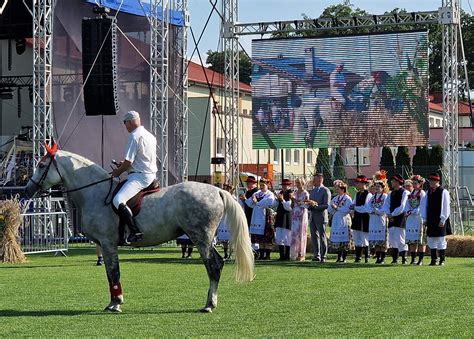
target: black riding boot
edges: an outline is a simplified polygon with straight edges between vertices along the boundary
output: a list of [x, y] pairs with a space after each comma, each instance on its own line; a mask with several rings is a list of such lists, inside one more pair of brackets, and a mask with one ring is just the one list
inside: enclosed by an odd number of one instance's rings
[[270, 249], [266, 249], [265, 251], [265, 255], [264, 259], [266, 260], [270, 260], [271, 258], [271, 251]]
[[418, 252], [418, 258], [419, 258], [417, 263], [415, 264], [420, 266], [423, 265], [424, 252]]
[[279, 245], [279, 256], [280, 254], [279, 260], [282, 261], [286, 259], [285, 256], [285, 246], [281, 245]]
[[440, 266], [444, 266], [445, 264], [445, 250], [439, 250], [440, 258], [439, 264]]
[[435, 266], [437, 262], [437, 249], [430, 249], [431, 255], [431, 263], [428, 265], [432, 266]]
[[365, 263], [368, 263], [369, 261], [369, 247], [367, 246], [363, 248], [364, 255], [365, 259]]
[[182, 257], [184, 259], [186, 255], [186, 247], [181, 247]]
[[412, 251], [410, 252], [411, 256], [411, 260], [410, 265], [414, 265], [415, 264], [416, 256], [416, 252], [414, 251]]
[[290, 260], [290, 246], [285, 246], [285, 260]]
[[355, 263], [359, 263], [361, 261], [362, 247], [360, 247], [356, 246], [355, 249]]
[[188, 247], [187, 250], [187, 254], [186, 258], [188, 259], [192, 258], [193, 247]]
[[393, 248], [391, 249], [392, 253], [392, 264], [398, 264], [399, 252], [400, 251], [396, 248]]
[[137, 226], [132, 214], [128, 207], [124, 204], [120, 204], [118, 210], [121, 217], [125, 222], [129, 228], [130, 232], [129, 236], [127, 238], [127, 242], [130, 243], [135, 242], [139, 242], [143, 240], [143, 234], [139, 229]]
[[343, 252], [339, 250], [337, 253], [338, 257], [337, 255], [337, 261], [336, 259], [337, 264], [339, 262], [341, 262], [342, 253]]

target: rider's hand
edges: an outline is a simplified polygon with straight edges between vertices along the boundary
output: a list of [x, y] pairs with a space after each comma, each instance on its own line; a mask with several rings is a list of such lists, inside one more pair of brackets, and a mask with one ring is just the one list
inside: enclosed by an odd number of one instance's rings
[[111, 174], [113, 178], [114, 177], [119, 177], [122, 172], [122, 171], [118, 169], [121, 167], [117, 167], [117, 168], [113, 170]]

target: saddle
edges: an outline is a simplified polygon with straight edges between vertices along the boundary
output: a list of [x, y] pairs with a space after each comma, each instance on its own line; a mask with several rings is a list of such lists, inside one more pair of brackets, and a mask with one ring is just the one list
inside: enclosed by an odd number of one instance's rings
[[[127, 205], [131, 210], [134, 217], [138, 215], [140, 211], [143, 200], [144, 197], [150, 194], [160, 191], [160, 186], [159, 181], [155, 179], [150, 185], [139, 192], [133, 197], [127, 201]], [[118, 184], [114, 191], [113, 190], [112, 199], [115, 196], [127, 181], [126, 179]], [[114, 211], [118, 216], [118, 210], [112, 205]]]

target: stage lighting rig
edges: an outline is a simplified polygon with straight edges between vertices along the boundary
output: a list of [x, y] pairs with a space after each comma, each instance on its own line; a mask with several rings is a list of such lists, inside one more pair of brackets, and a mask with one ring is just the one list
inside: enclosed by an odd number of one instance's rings
[[110, 12], [110, 8], [97, 5], [93, 7], [93, 11], [94, 13], [99, 15], [100, 18], [104, 18], [103, 19], [108, 17]]
[[26, 42], [24, 38], [14, 40], [16, 41], [16, 53], [19, 55], [23, 54], [25, 52], [26, 48]]

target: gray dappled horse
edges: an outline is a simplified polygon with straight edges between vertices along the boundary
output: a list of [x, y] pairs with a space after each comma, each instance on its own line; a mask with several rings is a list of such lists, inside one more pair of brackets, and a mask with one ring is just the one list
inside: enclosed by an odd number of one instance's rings
[[[235, 280], [240, 281], [249, 281], [253, 279], [254, 260], [245, 215], [241, 207], [229, 193], [211, 185], [194, 182], [187, 182], [163, 188], [158, 192], [146, 196], [143, 200], [141, 211], [135, 218], [144, 236], [143, 242], [132, 244], [136, 246], [151, 246], [166, 242], [186, 233], [197, 247], [206, 268], [210, 283], [206, 305], [200, 311], [209, 312], [217, 306], [217, 289], [224, 261], [213, 245], [213, 240], [219, 223], [222, 217], [226, 217], [230, 226], [232, 244], [235, 255]], [[40, 161], [26, 188], [27, 195], [31, 197], [37, 192], [61, 183], [81, 212], [84, 234], [102, 247], [108, 281], [110, 289], [111, 301], [105, 310], [120, 313], [123, 300], [120, 277], [118, 252], [119, 234], [118, 228], [119, 219], [110, 206], [105, 204], [105, 199], [110, 190], [111, 180], [110, 176], [103, 168], [76, 154], [58, 150], [55, 144], [52, 148], [46, 147], [47, 153]]]

